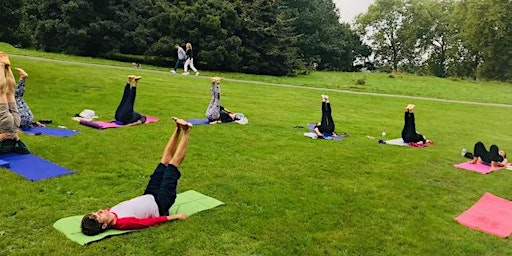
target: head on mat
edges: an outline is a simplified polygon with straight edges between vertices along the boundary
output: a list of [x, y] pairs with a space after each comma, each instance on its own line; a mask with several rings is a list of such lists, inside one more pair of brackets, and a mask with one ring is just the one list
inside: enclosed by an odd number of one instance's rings
[[99, 234], [108, 229], [128, 230], [145, 228], [174, 220], [182, 220], [188, 217], [186, 214], [179, 214], [169, 215], [169, 210], [176, 200], [176, 192], [181, 173], [178, 168], [185, 157], [187, 146], [192, 125], [181, 119], [173, 117], [176, 126], [165, 147], [160, 161], [157, 165], [146, 186], [143, 195], [124, 201], [110, 208], [87, 214], [82, 218], [81, 227], [82, 233], [86, 235], [93, 236]]

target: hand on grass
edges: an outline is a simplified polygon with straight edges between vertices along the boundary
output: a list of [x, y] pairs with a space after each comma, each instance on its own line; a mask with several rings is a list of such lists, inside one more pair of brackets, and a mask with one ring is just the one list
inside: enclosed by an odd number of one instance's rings
[[169, 221], [174, 220], [184, 220], [188, 218], [188, 216], [189, 215], [181, 213], [183, 214], [176, 214], [168, 216], [167, 217], [167, 218]]

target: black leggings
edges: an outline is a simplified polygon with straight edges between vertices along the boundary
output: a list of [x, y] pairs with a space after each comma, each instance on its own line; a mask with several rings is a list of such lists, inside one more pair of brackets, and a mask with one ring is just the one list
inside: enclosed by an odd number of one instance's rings
[[181, 174], [177, 167], [171, 164], [167, 165], [167, 166], [161, 163], [159, 163], [154, 172], [151, 176], [146, 188], [143, 194], [149, 194], [153, 195], [158, 206], [159, 210], [160, 216], [168, 216], [170, 207], [173, 205], [176, 199], [176, 191], [179, 179]]
[[489, 164], [493, 161], [496, 162], [501, 162], [503, 161], [503, 157], [499, 155], [499, 150], [498, 146], [494, 145], [495, 144], [491, 145], [489, 150], [488, 152], [485, 146], [482, 142], [478, 142], [474, 145], [474, 149], [473, 154], [469, 153], [466, 153], [465, 156], [467, 158], [472, 159], [475, 157], [480, 157], [482, 161], [483, 162]]
[[335, 127], [331, 112], [331, 108], [330, 103], [326, 102], [322, 102], [322, 116], [320, 125], [317, 126], [319, 132], [324, 133], [330, 134], [334, 133]]
[[141, 120], [143, 123], [145, 120], [142, 115], [134, 111], [134, 106], [136, 95], [136, 87], [131, 87], [129, 83], [127, 83], [124, 89], [123, 95], [120, 103], [116, 111], [115, 116], [116, 121], [126, 124], [132, 123]]
[[412, 142], [416, 143], [422, 141], [423, 143], [427, 143], [423, 135], [416, 133], [414, 113], [411, 113], [406, 111], [404, 115], [404, 126], [402, 132], [402, 137], [403, 141], [407, 143]]

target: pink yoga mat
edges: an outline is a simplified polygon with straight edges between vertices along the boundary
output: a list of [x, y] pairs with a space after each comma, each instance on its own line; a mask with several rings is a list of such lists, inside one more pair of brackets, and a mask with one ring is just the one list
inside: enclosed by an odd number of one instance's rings
[[512, 202], [494, 195], [487, 192], [479, 199], [479, 201], [457, 217], [454, 219], [462, 225], [470, 228], [482, 231], [486, 233], [498, 236], [504, 238], [508, 237], [512, 232]]
[[[462, 163], [454, 165], [454, 167], [466, 170], [471, 171], [477, 172], [483, 174], [487, 174], [491, 172], [490, 167], [490, 166], [483, 164], [479, 163], [475, 164], [470, 164], [469, 162], [465, 162], [463, 163]], [[502, 169], [503, 167], [499, 168]]]
[[[114, 128], [124, 127], [126, 125], [122, 125], [118, 124], [114, 121], [91, 121], [81, 120], [80, 123], [81, 124], [95, 128], [101, 129]], [[147, 115], [145, 124], [148, 123], [157, 122], [159, 118], [148, 116]]]

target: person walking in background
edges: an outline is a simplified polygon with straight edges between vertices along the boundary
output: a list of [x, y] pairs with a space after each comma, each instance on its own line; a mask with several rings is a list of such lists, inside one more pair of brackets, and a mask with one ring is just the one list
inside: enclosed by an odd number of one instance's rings
[[199, 73], [195, 67], [193, 61], [193, 51], [191, 43], [186, 43], [186, 59], [184, 67], [184, 71], [183, 75], [189, 75], [188, 68], [190, 65], [190, 68], [194, 71], [196, 76], [200, 75], [199, 74]]
[[177, 60], [174, 67], [171, 71], [171, 73], [176, 73], [176, 72], [179, 67], [184, 65], [186, 58], [186, 53], [184, 49], [178, 44], [175, 44], [174, 47], [177, 51]]

